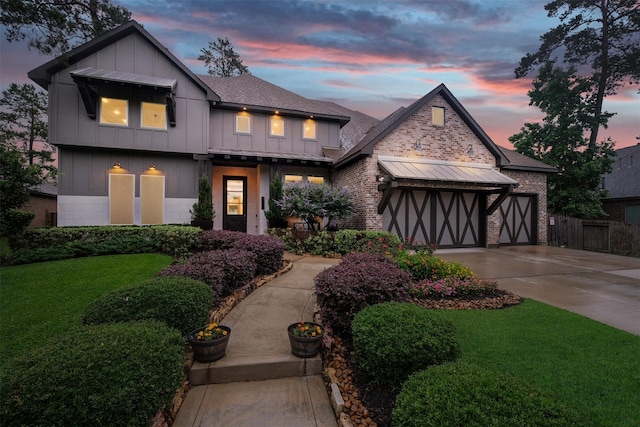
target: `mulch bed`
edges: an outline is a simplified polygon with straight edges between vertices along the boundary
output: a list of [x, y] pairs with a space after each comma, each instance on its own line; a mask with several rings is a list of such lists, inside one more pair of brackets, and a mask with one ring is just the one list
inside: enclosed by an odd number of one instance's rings
[[[351, 343], [345, 339], [334, 337], [331, 349], [323, 353], [325, 382], [338, 384], [345, 403], [343, 412], [349, 419], [354, 427], [391, 427], [391, 416], [398, 390], [370, 386], [366, 378], [364, 378], [355, 371], [352, 364], [353, 350]], [[498, 290], [489, 297], [465, 300], [456, 299], [424, 300], [414, 299], [414, 303], [429, 309], [451, 309], [456, 310], [479, 309], [499, 309], [519, 304], [523, 301], [523, 298], [505, 290]]]

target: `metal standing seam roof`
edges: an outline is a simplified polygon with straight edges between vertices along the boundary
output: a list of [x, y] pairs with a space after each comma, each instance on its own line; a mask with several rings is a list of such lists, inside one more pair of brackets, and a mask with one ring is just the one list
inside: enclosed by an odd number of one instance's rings
[[177, 80], [173, 79], [150, 76], [116, 71], [110, 71], [89, 67], [73, 71], [70, 74], [74, 77], [78, 77], [88, 79], [94, 79], [109, 82], [114, 82], [152, 87], [157, 88], [161, 88], [173, 91], [175, 90], [177, 84]]
[[382, 169], [396, 179], [407, 179], [446, 182], [465, 183], [502, 186], [507, 185], [518, 185], [517, 181], [497, 171], [490, 165], [474, 163], [452, 162], [427, 159], [402, 158], [398, 157], [378, 156], [378, 162]]

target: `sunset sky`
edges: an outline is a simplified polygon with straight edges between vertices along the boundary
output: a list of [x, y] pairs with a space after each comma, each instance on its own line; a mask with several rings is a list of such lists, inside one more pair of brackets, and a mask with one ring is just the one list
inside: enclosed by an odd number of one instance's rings
[[[546, 16], [544, 0], [423, 0], [369, 1], [303, 0], [212, 1], [154, 0], [111, 0], [128, 8], [139, 23], [196, 73], [206, 74], [203, 62], [196, 60], [200, 50], [217, 37], [228, 37], [252, 74], [308, 98], [329, 100], [381, 119], [401, 106], [407, 106], [441, 83], [445, 84], [497, 144], [511, 148], [507, 138], [520, 130], [524, 123], [540, 120], [543, 116], [537, 108], [529, 106], [527, 92], [531, 87], [531, 79], [514, 79], [514, 69], [523, 55], [537, 51], [540, 36], [560, 21]], [[618, 148], [637, 144], [635, 136], [640, 135], [640, 97], [637, 87], [627, 87], [605, 101], [605, 109], [617, 113], [610, 121], [610, 127], [601, 131], [599, 140], [611, 136]], [[0, 85], [3, 90], [12, 82], [29, 82], [25, 73], [50, 59], [26, 48], [23, 44], [7, 43], [3, 36], [0, 48], [2, 71]]]

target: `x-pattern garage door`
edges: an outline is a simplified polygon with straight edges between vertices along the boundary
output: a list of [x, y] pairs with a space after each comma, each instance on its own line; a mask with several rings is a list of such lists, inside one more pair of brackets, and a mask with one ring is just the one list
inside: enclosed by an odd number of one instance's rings
[[484, 208], [484, 197], [477, 193], [449, 192], [442, 192], [407, 189], [402, 189], [394, 192], [385, 208], [383, 215], [383, 225], [387, 231], [397, 234], [405, 240], [409, 239], [413, 242], [424, 243], [435, 243], [440, 247], [454, 247], [479, 246], [483, 244], [483, 238], [480, 228], [480, 213]]
[[500, 207], [501, 224], [499, 244], [503, 245], [513, 245], [524, 244], [522, 245], [536, 244], [537, 240], [537, 200], [535, 195], [512, 195], [505, 200]]

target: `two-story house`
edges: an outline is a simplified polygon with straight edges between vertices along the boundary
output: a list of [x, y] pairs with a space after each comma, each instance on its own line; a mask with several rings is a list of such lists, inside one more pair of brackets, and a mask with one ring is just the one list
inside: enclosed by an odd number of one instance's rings
[[134, 20], [31, 71], [29, 77], [49, 92], [49, 142], [59, 147], [58, 225], [188, 223], [190, 209], [196, 198], [198, 177], [203, 174], [211, 178], [216, 216], [214, 227], [257, 234], [264, 232], [270, 179], [277, 173], [287, 182], [333, 183], [353, 192], [359, 211], [343, 225], [357, 228], [389, 230], [412, 240], [435, 242], [442, 247], [545, 243], [546, 235], [546, 174], [554, 170], [546, 165], [496, 146], [443, 84], [409, 107], [398, 111], [381, 121], [332, 103], [310, 100], [250, 75], [224, 78], [196, 75]]

